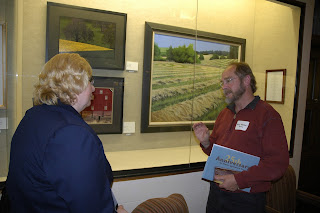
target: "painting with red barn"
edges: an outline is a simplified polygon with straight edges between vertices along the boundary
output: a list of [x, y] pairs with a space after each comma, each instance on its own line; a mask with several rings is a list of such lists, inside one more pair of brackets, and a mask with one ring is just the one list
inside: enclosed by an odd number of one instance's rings
[[91, 104], [90, 106], [84, 109], [81, 113], [82, 116], [85, 121], [89, 124], [112, 124], [113, 100], [113, 88], [97, 87], [94, 92], [92, 97]]

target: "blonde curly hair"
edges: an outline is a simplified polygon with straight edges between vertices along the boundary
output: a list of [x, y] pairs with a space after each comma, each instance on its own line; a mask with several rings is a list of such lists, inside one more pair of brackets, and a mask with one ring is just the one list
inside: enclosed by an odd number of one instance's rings
[[52, 105], [57, 105], [59, 100], [65, 104], [72, 105], [76, 100], [76, 95], [80, 94], [88, 86], [90, 77], [92, 76], [92, 69], [89, 63], [82, 57], [78, 54], [74, 53], [61, 53], [63, 54], [58, 54], [51, 58], [44, 66], [39, 76], [39, 82], [35, 85], [34, 98], [34, 105], [39, 105], [43, 104]]

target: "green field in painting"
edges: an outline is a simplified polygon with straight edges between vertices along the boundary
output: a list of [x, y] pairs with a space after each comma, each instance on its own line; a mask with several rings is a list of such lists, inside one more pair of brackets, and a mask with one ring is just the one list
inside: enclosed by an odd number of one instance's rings
[[219, 83], [221, 78], [221, 74], [230, 62], [237, 60], [235, 59], [224, 59], [208, 60], [212, 55], [204, 55], [205, 59], [201, 61], [201, 64], [195, 64], [179, 63], [164, 61], [154, 61], [153, 64], [152, 76], [151, 113], [151, 122], [166, 122], [197, 121], [211, 121], [215, 120], [219, 112], [226, 106]]
[[[104, 35], [102, 31], [101, 32], [101, 27], [97, 24], [98, 22], [91, 20], [79, 19], [85, 26], [87, 30], [92, 32], [93, 33], [93, 37], [92, 40], [82, 41], [81, 42], [98, 46], [109, 48], [111, 48], [112, 44], [110, 44], [103, 42], [103, 37]], [[65, 35], [64, 31], [68, 25], [72, 25], [73, 24], [72, 22], [73, 18], [67, 17], [60, 17], [59, 23], [60, 25], [60, 31], [59, 38], [61, 39], [68, 40]], [[85, 31], [81, 32], [80, 31], [84, 29], [80, 28], [78, 29], [74, 29], [74, 33], [80, 33], [78, 34], [89, 33]], [[70, 40], [78, 42], [80, 42], [73, 39]], [[107, 25], [107, 22], [100, 22], [102, 23], [106, 23]], [[112, 33], [112, 29], [111, 28], [110, 33]]]

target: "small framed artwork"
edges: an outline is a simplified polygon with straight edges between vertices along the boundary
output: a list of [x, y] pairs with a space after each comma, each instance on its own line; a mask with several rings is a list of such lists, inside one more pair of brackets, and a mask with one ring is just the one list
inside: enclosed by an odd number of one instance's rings
[[46, 59], [47, 61], [55, 55], [59, 53], [77, 53], [88, 60], [92, 68], [99, 69], [124, 70], [126, 33], [126, 28], [127, 14], [87, 8], [48, 2], [47, 7], [47, 40]]
[[265, 101], [267, 102], [284, 104], [285, 90], [285, 85], [286, 69], [275, 69], [273, 70], [266, 70], [265, 89]]
[[6, 23], [2, 22], [0, 22], [0, 109], [4, 109], [6, 108], [6, 104], [7, 90], [6, 92], [7, 84], [6, 71], [7, 59], [7, 38]]
[[90, 125], [97, 134], [122, 134], [123, 106], [123, 100], [124, 82], [124, 78], [102, 77], [94, 77], [94, 82], [95, 90], [93, 94], [90, 106], [84, 109], [81, 113], [82, 118]]
[[226, 105], [221, 89], [220, 83], [221, 75], [225, 68], [232, 62], [244, 61], [245, 57], [245, 48], [246, 40], [241, 38], [178, 27], [154, 23], [146, 22], [145, 27], [144, 61], [143, 70], [142, 108], [141, 111], [141, 132], [146, 133], [159, 132], [190, 131], [191, 127], [194, 122], [202, 122], [207, 124], [208, 128], [212, 128], [218, 114]]

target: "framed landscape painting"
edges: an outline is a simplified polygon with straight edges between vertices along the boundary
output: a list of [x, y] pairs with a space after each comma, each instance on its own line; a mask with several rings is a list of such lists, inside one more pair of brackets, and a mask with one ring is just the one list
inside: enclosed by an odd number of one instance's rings
[[84, 109], [81, 113], [82, 118], [90, 125], [97, 134], [122, 134], [123, 108], [124, 78], [102, 77], [94, 77], [94, 82], [95, 90], [93, 94], [90, 106]]
[[220, 85], [221, 74], [229, 63], [237, 61], [244, 61], [245, 57], [245, 39], [171, 26], [154, 23], [146, 22], [145, 27], [145, 37], [143, 75], [142, 104], [141, 115], [141, 133], [156, 132], [185, 131], [189, 131], [193, 123], [201, 121], [211, 128], [219, 112], [226, 106]]
[[47, 9], [47, 47], [46, 60], [48, 61], [50, 58], [59, 53], [77, 53], [88, 60], [92, 68], [99, 69], [124, 70], [125, 54], [126, 28], [126, 22], [127, 16], [126, 14], [87, 8], [72, 6], [48, 2]]

